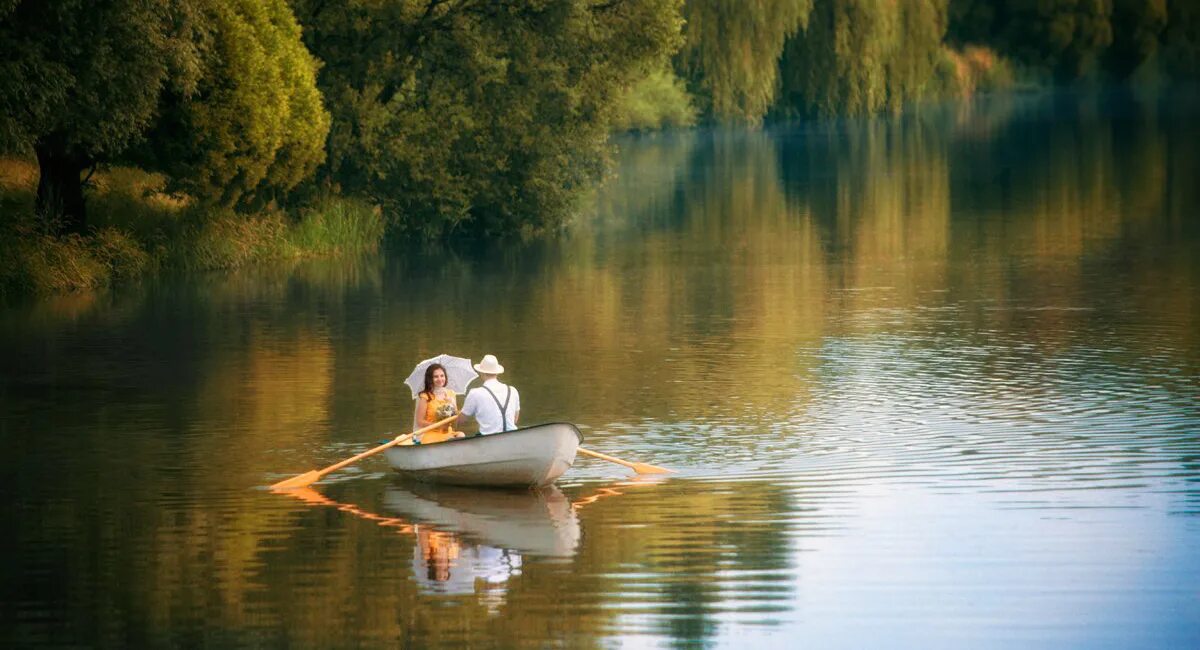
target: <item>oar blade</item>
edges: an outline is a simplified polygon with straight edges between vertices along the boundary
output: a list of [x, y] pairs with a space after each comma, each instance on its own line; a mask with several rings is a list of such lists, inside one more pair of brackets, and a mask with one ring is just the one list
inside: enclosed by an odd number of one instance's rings
[[674, 473], [676, 471], [644, 463], [632, 462], [581, 447], [576, 450], [580, 453], [624, 466], [634, 470], [638, 474], [655, 474]]
[[314, 470], [285, 480], [272, 485], [270, 489], [283, 490], [288, 490], [306, 487], [317, 481], [322, 475], [320, 471]]
[[638, 474], [661, 474], [676, 473], [676, 471], [666, 468], [656, 466], [644, 463], [640, 463], [634, 462], [632, 468]]

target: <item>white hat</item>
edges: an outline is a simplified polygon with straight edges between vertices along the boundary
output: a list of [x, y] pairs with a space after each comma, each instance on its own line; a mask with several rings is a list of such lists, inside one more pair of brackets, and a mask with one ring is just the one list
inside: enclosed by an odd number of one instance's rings
[[480, 363], [473, 365], [474, 369], [481, 374], [492, 374], [497, 375], [504, 372], [504, 367], [498, 363], [497, 359], [494, 355], [488, 354], [483, 357]]

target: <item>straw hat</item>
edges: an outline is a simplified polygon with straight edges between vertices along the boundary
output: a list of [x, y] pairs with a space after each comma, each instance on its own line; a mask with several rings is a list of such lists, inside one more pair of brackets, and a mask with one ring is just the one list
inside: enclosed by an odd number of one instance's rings
[[480, 363], [473, 365], [474, 369], [481, 374], [488, 374], [497, 375], [504, 372], [504, 367], [498, 363], [497, 359], [494, 355], [488, 354], [483, 357]]

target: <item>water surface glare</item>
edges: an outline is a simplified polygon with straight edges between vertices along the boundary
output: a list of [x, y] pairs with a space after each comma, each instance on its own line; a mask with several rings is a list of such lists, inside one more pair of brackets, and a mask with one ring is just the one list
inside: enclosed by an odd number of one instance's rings
[[[1186, 97], [1143, 103], [1118, 97], [1065, 95], [986, 101], [904, 117], [743, 130], [704, 130], [619, 139], [618, 173], [568, 235], [559, 240], [494, 249], [396, 251], [358, 262], [326, 261], [160, 280], [101, 294], [50, 298], [0, 309], [0, 443], [6, 456], [0, 643], [5, 647], [653, 647], [1200, 648], [1200, 458], [1200, 109]], [[593, 450], [678, 470], [668, 477], [634, 477], [619, 466], [581, 457], [556, 486], [533, 492], [486, 491], [405, 484], [376, 457], [285, 497], [265, 489], [274, 481], [357, 454], [411, 422], [411, 399], [402, 381], [417, 360], [442, 352], [498, 356], [522, 394], [522, 422], [575, 421]]]

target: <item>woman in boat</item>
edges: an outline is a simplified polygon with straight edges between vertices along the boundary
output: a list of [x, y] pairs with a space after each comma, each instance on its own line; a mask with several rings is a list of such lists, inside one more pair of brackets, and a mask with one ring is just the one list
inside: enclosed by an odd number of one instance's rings
[[[426, 368], [424, 380], [424, 390], [418, 394], [415, 410], [415, 427], [420, 428], [428, 426], [457, 413], [456, 398], [454, 391], [447, 387], [447, 376], [443, 365], [433, 363]], [[454, 438], [464, 437], [464, 433], [453, 431], [452, 422], [442, 427], [424, 432], [417, 441], [421, 444], [431, 444]]]

